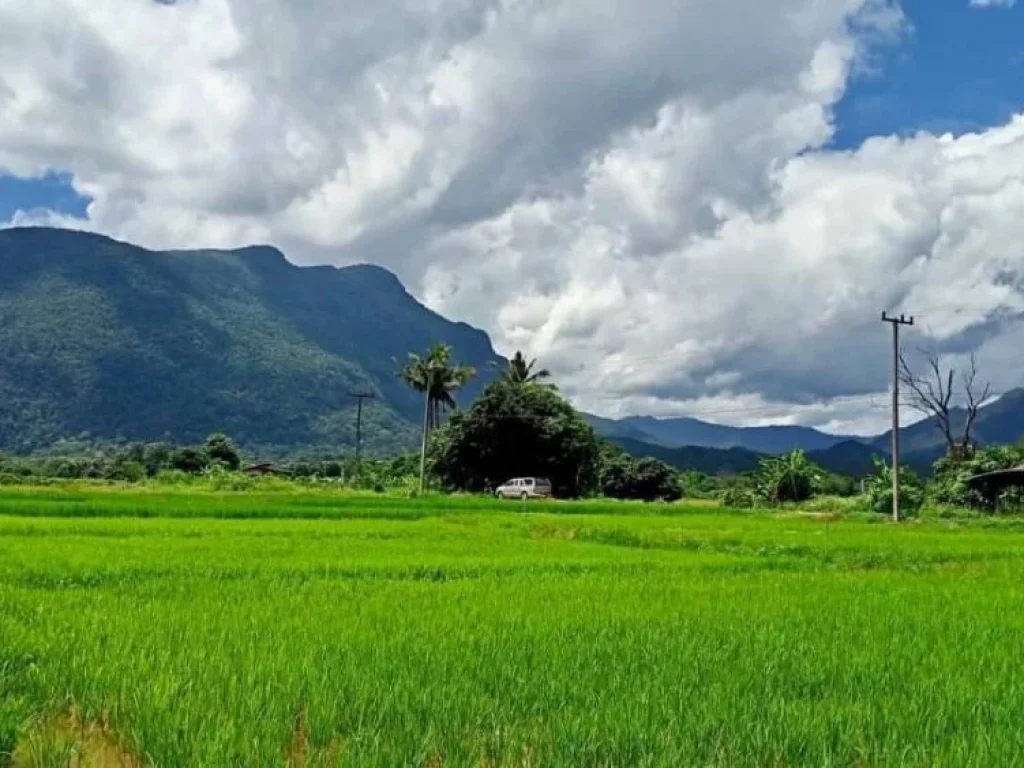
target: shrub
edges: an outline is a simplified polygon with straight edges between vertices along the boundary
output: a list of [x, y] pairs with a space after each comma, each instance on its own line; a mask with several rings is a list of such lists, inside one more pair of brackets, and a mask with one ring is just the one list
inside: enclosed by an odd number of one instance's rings
[[659, 501], [675, 501], [682, 497], [682, 490], [676, 471], [664, 463], [652, 458], [635, 459], [616, 446], [607, 442], [602, 442], [598, 465], [598, 484], [601, 495], [610, 498], [628, 500]]
[[204, 471], [209, 463], [209, 459], [203, 450], [195, 447], [184, 447], [174, 453], [171, 460], [171, 467], [182, 472], [198, 475]]
[[123, 480], [129, 482], [138, 482], [146, 477], [146, 468], [141, 462], [135, 461], [126, 461], [116, 465], [111, 475], [111, 479]]
[[[968, 459], [949, 456], [939, 459], [934, 466], [934, 481], [931, 488], [931, 499], [935, 504], [981, 509], [990, 507], [990, 502], [967, 484], [971, 477], [989, 472], [1012, 468], [1024, 463], [1024, 449], [1016, 446], [1007, 446], [1003, 445], [976, 449]], [[1010, 491], [996, 501], [997, 508], [1004, 509], [1013, 508], [1016, 496]]]
[[[867, 480], [866, 487], [867, 504], [870, 511], [880, 514], [891, 514], [893, 498], [892, 488], [893, 480], [892, 467], [875, 457], [875, 474]], [[924, 488], [918, 475], [909, 468], [900, 466], [900, 515], [906, 517], [915, 517], [919, 514], [925, 498]]]
[[721, 497], [722, 506], [733, 509], [751, 509], [757, 506], [758, 500], [757, 494], [753, 491], [747, 488], [735, 486], [727, 489]]
[[857, 483], [853, 477], [828, 473], [823, 480], [819, 492], [823, 495], [846, 498], [857, 495], [858, 490]]
[[213, 491], [243, 491], [252, 489], [256, 483], [255, 479], [244, 474], [228, 471], [223, 464], [216, 463], [207, 469], [203, 476], [203, 482]]
[[717, 484], [715, 479], [701, 472], [693, 471], [689, 471], [682, 474], [679, 479], [683, 495], [689, 498], [711, 498], [715, 492]]
[[226, 435], [222, 433], [215, 433], [206, 438], [204, 445], [205, 453], [210, 462], [218, 463], [230, 470], [238, 470], [241, 464], [241, 456], [233, 441]]
[[192, 484], [195, 480], [194, 476], [181, 470], [175, 469], [166, 469], [158, 472], [154, 479], [157, 483], [165, 485], [183, 485]]
[[999, 512], [1017, 514], [1024, 512], [1024, 489], [1016, 488], [1010, 488], [1002, 492], [997, 500], [996, 507]]
[[803, 450], [796, 450], [782, 456], [762, 459], [757, 475], [757, 487], [762, 498], [773, 504], [804, 501], [814, 496], [819, 491], [825, 472], [808, 460]]
[[148, 475], [153, 476], [157, 475], [160, 471], [169, 468], [172, 456], [172, 448], [168, 445], [164, 443], [152, 443], [145, 446], [143, 453], [143, 461]]

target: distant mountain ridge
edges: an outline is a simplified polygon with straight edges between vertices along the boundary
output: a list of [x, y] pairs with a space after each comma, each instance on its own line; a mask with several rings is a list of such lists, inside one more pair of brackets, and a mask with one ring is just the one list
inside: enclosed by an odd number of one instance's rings
[[853, 440], [870, 444], [874, 439], [829, 434], [807, 427], [784, 425], [756, 427], [738, 427], [716, 424], [689, 417], [659, 419], [645, 416], [632, 417], [616, 420], [587, 415], [587, 419], [600, 435], [610, 438], [626, 437], [669, 448], [692, 447], [723, 449], [739, 448], [761, 454], [780, 454], [796, 449], [812, 451], [823, 450]]
[[[770, 455], [736, 447], [727, 449], [690, 446], [670, 448], [626, 437], [614, 437], [609, 439], [634, 456], [656, 458], [681, 471], [696, 471], [711, 475], [744, 473], [756, 470], [762, 460]], [[876, 458], [888, 461], [889, 455], [887, 451], [852, 439], [826, 449], [808, 452], [807, 456], [813, 463], [834, 474], [855, 477], [864, 477], [874, 473], [874, 462]], [[905, 465], [924, 475], [928, 474], [938, 454], [926, 451], [903, 454], [902, 458]]]
[[714, 448], [742, 448], [761, 453], [784, 453], [797, 448], [808, 450], [822, 450], [852, 439], [848, 436], [830, 435], [811, 428], [795, 426], [733, 427], [704, 422], [693, 418], [656, 419], [651, 417], [631, 417], [618, 422], [647, 437], [649, 441], [670, 447], [695, 446]]
[[[736, 427], [708, 423], [694, 418], [674, 418], [630, 417], [618, 420], [587, 416], [597, 433], [621, 444], [633, 453], [652, 455], [678, 466], [682, 456], [681, 449], [702, 449], [698, 462], [704, 466], [731, 466], [737, 463], [749, 463], [751, 456], [739, 460], [738, 454], [721, 454], [722, 450], [747, 452], [754, 457], [782, 454], [795, 449], [805, 449], [821, 466], [846, 474], [862, 474], [871, 471], [872, 455], [888, 457], [891, 449], [891, 432], [869, 437], [833, 435], [812, 428], [792, 426]], [[981, 409], [973, 434], [979, 444], [1015, 443], [1024, 436], [1024, 388], [1011, 391]], [[944, 439], [932, 418], [901, 428], [901, 453], [907, 465], [924, 472], [944, 452]], [[961, 410], [954, 415], [954, 424], [959, 431], [966, 417]], [[691, 450], [690, 456], [699, 456]]]
[[364, 411], [364, 434], [369, 452], [414, 449], [422, 405], [419, 396], [396, 378], [397, 361], [440, 340], [452, 344], [456, 358], [479, 368], [481, 374], [460, 397], [465, 403], [485, 385], [491, 363], [501, 361], [485, 332], [443, 318], [415, 300], [392, 273], [378, 266], [297, 267], [274, 247], [258, 246], [233, 250], [151, 251], [95, 234], [44, 228], [0, 229], [0, 450], [27, 451], [66, 437], [193, 442], [218, 429], [251, 446], [352, 446], [355, 429], [353, 391], [372, 391], [378, 396]]

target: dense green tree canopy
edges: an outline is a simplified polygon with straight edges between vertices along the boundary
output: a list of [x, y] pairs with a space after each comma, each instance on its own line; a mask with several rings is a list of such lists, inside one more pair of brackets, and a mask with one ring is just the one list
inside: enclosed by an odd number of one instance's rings
[[214, 433], [207, 437], [204, 446], [206, 454], [211, 462], [218, 463], [231, 470], [238, 470], [241, 463], [241, 456], [233, 441], [226, 435], [222, 433]]
[[677, 472], [666, 464], [652, 457], [634, 458], [613, 444], [607, 443], [602, 447], [599, 469], [599, 484], [602, 495], [611, 498], [651, 501], [675, 501], [682, 497], [681, 483]]
[[432, 452], [434, 471], [446, 486], [464, 491], [481, 492], [491, 491], [507, 479], [514, 477], [545, 477], [551, 480], [557, 496], [574, 497], [591, 493], [597, 489], [598, 442], [592, 429], [567, 401], [550, 388], [512, 386], [503, 381], [489, 385], [480, 398], [467, 410], [456, 412], [435, 437]]

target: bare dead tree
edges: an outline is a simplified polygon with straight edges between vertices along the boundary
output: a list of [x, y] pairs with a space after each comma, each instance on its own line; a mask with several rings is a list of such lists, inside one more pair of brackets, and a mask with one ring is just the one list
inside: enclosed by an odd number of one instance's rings
[[953, 407], [956, 370], [952, 367], [944, 371], [936, 354], [926, 354], [928, 374], [920, 377], [914, 373], [905, 357], [901, 353], [899, 378], [901, 384], [909, 391], [910, 406], [933, 420], [946, 441], [948, 453], [952, 455], [968, 455], [972, 447], [972, 432], [981, 408], [989, 399], [992, 386], [988, 383], [978, 392], [976, 359], [973, 353], [970, 358], [970, 368], [962, 374], [961, 381], [964, 389], [963, 432], [958, 434], [954, 416], [959, 409]]
[[965, 394], [965, 406], [966, 416], [962, 444], [965, 450], [971, 445], [971, 434], [981, 408], [989, 399], [991, 395], [991, 382], [986, 382], [979, 396], [976, 392], [977, 369], [975, 356], [972, 352], [970, 359], [970, 369], [963, 374], [963, 382]]

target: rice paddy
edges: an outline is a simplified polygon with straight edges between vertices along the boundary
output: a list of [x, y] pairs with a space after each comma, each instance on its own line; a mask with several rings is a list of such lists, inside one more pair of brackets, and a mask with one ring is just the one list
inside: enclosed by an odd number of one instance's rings
[[930, 765], [1014, 765], [1024, 753], [1024, 528], [931, 523], [905, 524], [725, 511], [685, 505], [647, 507], [605, 503], [500, 504], [487, 499], [398, 499], [325, 493], [229, 494], [94, 490], [0, 490], [0, 764], [211, 766], [348, 765]]

